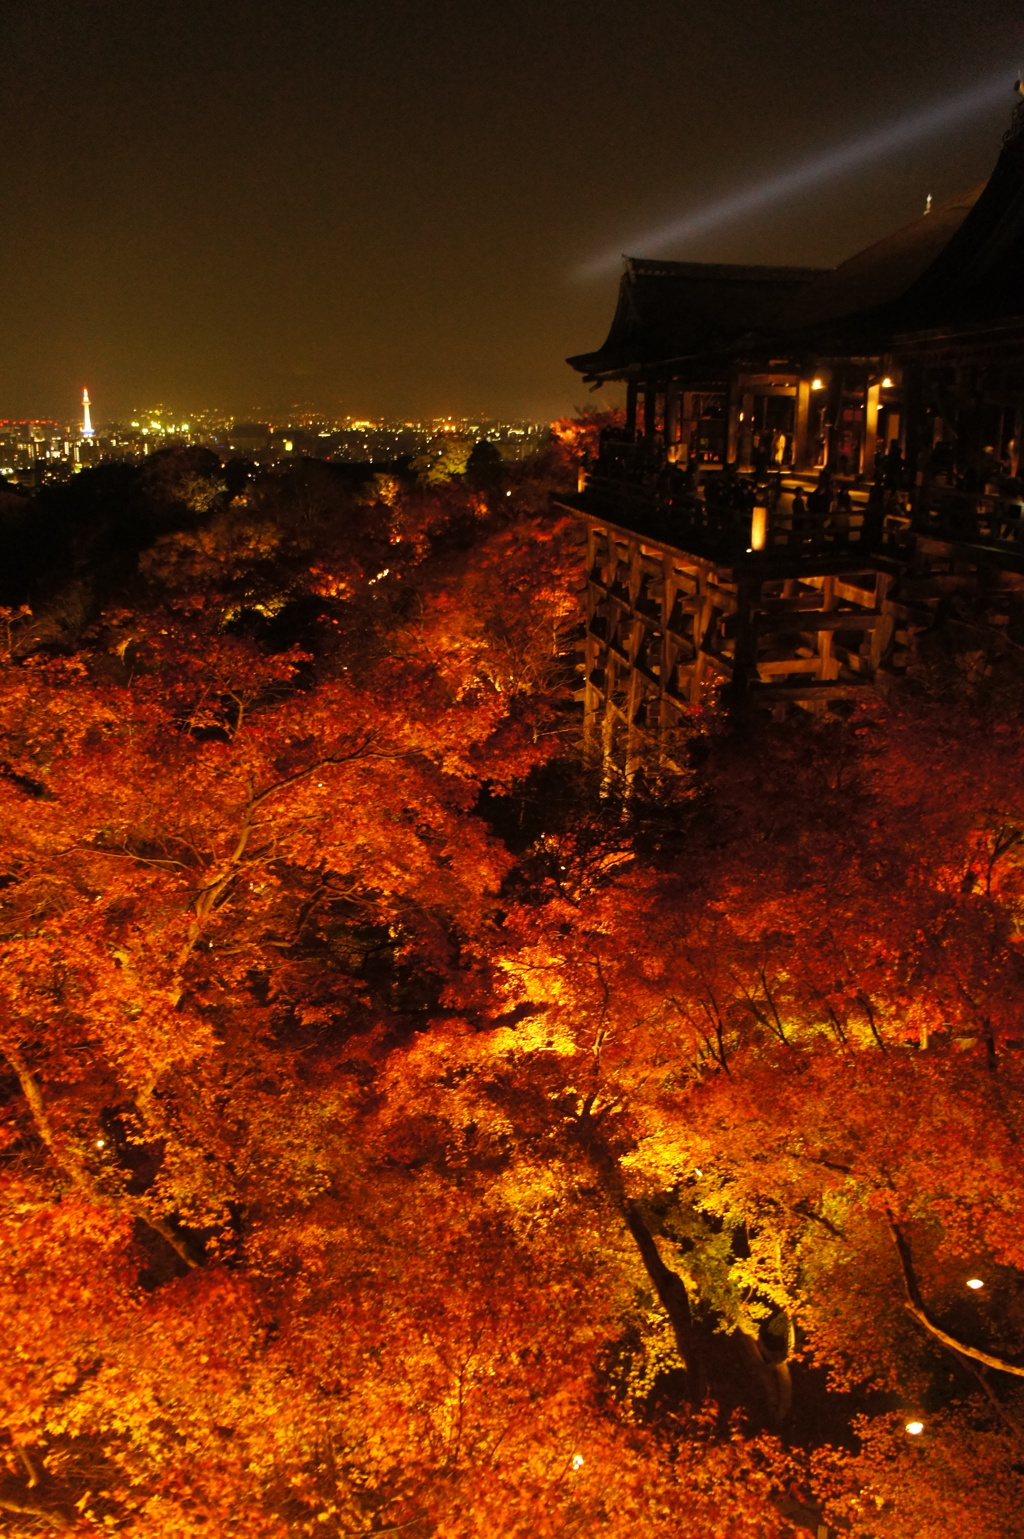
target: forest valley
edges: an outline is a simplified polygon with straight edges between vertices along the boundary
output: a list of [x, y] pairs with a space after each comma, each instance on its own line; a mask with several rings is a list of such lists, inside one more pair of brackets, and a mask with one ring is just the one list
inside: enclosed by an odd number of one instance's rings
[[233, 1539], [399, 1535], [406, 1539], [776, 1539], [819, 1532], [863, 1539], [1008, 1539], [1024, 1512], [1024, 949], [1024, 793], [1020, 691], [914, 687], [886, 704], [772, 725], [695, 712], [682, 776], [645, 775], [628, 794], [581, 757], [575, 705], [580, 531], [548, 508], [587, 435], [567, 427], [540, 461], [504, 466], [483, 453], [449, 481], [307, 463], [253, 476], [193, 449], [89, 471], [27, 503], [2, 497], [3, 583], [0, 1102], [3, 1533]]

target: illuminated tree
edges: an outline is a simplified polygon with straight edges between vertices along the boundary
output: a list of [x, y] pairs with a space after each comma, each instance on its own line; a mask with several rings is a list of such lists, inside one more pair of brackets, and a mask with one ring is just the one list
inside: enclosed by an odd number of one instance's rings
[[867, 1539], [935, 1539], [966, 1512], [984, 1539], [1010, 1532], [1020, 1498], [1021, 1226], [1020, 921], [1024, 821], [1017, 722], [936, 721], [927, 708], [728, 736], [697, 719], [690, 779], [621, 797], [573, 754], [574, 532], [533, 512], [542, 477], [527, 468], [498, 512], [463, 483], [350, 482], [318, 466], [259, 481], [150, 539], [133, 576], [80, 636], [58, 647], [48, 613], [9, 612], [0, 689], [0, 789], [6, 833], [0, 894], [2, 1249], [4, 1512], [9, 1531], [229, 1536], [394, 1533], [460, 1539], [591, 1533], [642, 1539], [791, 1536], [831, 1517]]

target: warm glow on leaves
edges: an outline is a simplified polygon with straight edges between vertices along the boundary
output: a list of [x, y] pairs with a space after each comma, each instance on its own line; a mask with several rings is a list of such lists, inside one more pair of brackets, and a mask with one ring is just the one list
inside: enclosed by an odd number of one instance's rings
[[1019, 1177], [1022, 801], [1018, 726], [937, 732], [926, 710], [768, 730], [751, 749], [706, 725], [706, 764], [685, 783], [625, 798], [573, 755], [574, 535], [562, 522], [533, 516], [534, 482], [498, 517], [479, 488], [391, 479], [352, 489], [307, 470], [254, 485], [149, 543], [132, 584], [73, 644], [54, 645], [50, 617], [13, 613], [0, 690], [2, 1084], [0, 1310], [6, 1329], [1, 1507], [9, 1532], [279, 1538], [321, 1533], [524, 1539], [580, 1533], [635, 1539], [792, 1539], [829, 1519], [868, 1539], [929, 1539], [960, 1530], [996, 1539], [1018, 1500], [1024, 1198]]

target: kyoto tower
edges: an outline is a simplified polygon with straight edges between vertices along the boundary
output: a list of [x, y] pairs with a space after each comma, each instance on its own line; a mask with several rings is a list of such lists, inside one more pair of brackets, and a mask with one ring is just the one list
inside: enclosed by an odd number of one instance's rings
[[82, 395], [82, 404], [83, 416], [81, 434], [82, 438], [91, 438], [94, 434], [94, 429], [91, 422], [90, 401], [88, 390], [84, 387]]

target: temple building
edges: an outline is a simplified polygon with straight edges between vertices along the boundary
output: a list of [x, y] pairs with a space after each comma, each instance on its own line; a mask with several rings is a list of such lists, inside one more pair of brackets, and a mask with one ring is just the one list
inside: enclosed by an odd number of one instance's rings
[[599, 350], [568, 360], [594, 386], [613, 380], [626, 384], [626, 424], [606, 432], [576, 496], [562, 499], [587, 525], [588, 568], [585, 706], [588, 729], [627, 772], [653, 730], [666, 742], [682, 711], [713, 685], [779, 714], [793, 707], [819, 709], [900, 676], [944, 596], [966, 591], [988, 597], [996, 626], [1004, 599], [1024, 592], [1024, 505], [1020, 475], [1024, 426], [1024, 106], [1020, 100], [991, 179], [830, 270], [627, 259], [609, 335]]

